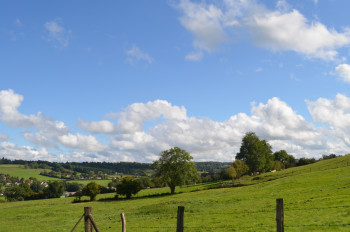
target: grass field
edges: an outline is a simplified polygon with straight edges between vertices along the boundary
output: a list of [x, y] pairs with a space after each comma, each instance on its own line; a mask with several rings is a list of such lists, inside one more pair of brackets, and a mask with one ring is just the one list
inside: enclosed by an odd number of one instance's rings
[[[31, 177], [33, 177], [41, 181], [63, 181], [63, 179], [45, 176], [40, 175], [40, 172], [43, 172], [45, 169], [25, 169], [23, 165], [5, 164], [1, 164], [0, 167], [0, 173], [7, 174], [11, 176], [27, 179]], [[85, 185], [92, 181], [96, 182], [98, 184], [106, 187], [111, 180], [70, 180], [66, 182], [76, 182]], [[49, 172], [49, 171], [52, 171], [48, 169], [45, 170]]]
[[[0, 167], [0, 173], [7, 174], [8, 174], [11, 176], [27, 179], [28, 179], [31, 177], [36, 178], [39, 180], [45, 181], [54, 180], [59, 180], [61, 179], [50, 177], [40, 175], [40, 172], [42, 172], [46, 169], [25, 169], [24, 166], [25, 165], [7, 164], [1, 164]], [[51, 171], [48, 169], [45, 170], [47, 171]]]
[[[101, 231], [120, 231], [121, 226], [120, 213], [125, 212], [128, 231], [176, 231], [176, 214], [178, 205], [185, 206], [185, 231], [275, 231], [275, 210], [276, 198], [283, 198], [285, 211], [285, 231], [350, 231], [350, 165], [350, 155], [335, 159], [323, 161], [311, 165], [290, 169], [275, 173], [268, 173], [255, 177], [246, 177], [241, 180], [247, 186], [205, 190], [190, 192], [189, 191], [204, 189], [211, 186], [201, 185], [177, 188], [177, 192], [181, 191], [184, 193], [154, 197], [148, 196], [160, 193], [167, 193], [169, 189], [153, 189], [141, 191], [136, 198], [128, 200], [87, 202], [72, 204], [72, 198], [42, 200], [22, 202], [12, 202], [0, 204], [0, 231], [70, 231], [81, 216], [85, 206], [93, 206], [93, 216]], [[113, 197], [113, 194], [98, 195], [98, 199]], [[75, 231], [84, 231], [82, 223]]]

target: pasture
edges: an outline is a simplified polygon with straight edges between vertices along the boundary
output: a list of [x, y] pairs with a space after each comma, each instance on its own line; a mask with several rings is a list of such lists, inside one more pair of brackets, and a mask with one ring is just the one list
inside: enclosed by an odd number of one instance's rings
[[48, 169], [27, 169], [23, 166], [25, 165], [9, 164], [1, 164], [0, 167], [0, 173], [7, 174], [8, 174], [11, 176], [21, 178], [28, 179], [31, 177], [35, 178], [42, 181], [59, 180], [61, 180], [57, 178], [44, 176], [40, 175], [40, 172], [47, 171], [52, 171]]
[[[321, 161], [315, 164], [290, 169], [274, 173], [268, 173], [255, 177], [246, 177], [241, 180], [246, 186], [203, 190], [209, 186], [202, 185], [190, 186], [175, 189], [181, 194], [157, 196], [151, 196], [161, 193], [167, 193], [169, 188], [143, 190], [134, 198], [130, 200], [121, 199], [116, 201], [109, 200], [114, 194], [98, 195], [98, 199], [106, 199], [102, 201], [71, 204], [73, 198], [41, 200], [22, 202], [10, 202], [0, 204], [0, 217], [1, 231], [70, 231], [83, 213], [84, 206], [93, 206], [93, 216], [101, 231], [120, 231], [121, 227], [120, 213], [125, 212], [127, 224], [127, 231], [176, 231], [176, 214], [178, 206], [185, 206], [185, 231], [276, 231], [275, 224], [275, 216], [276, 198], [283, 198], [285, 211], [285, 231], [350, 231], [350, 156], [344, 156], [336, 159]], [[82, 223], [75, 231], [84, 231]]]

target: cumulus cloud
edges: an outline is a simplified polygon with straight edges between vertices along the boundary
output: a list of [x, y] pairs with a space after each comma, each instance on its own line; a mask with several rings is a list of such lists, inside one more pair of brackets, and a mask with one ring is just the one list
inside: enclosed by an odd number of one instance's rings
[[181, 24], [190, 32], [194, 35], [194, 47], [206, 51], [212, 51], [218, 48], [224, 42], [238, 39], [233, 37], [232, 31], [246, 29], [253, 37], [254, 42], [259, 46], [275, 51], [293, 51], [311, 58], [318, 58], [326, 60], [334, 60], [338, 53], [337, 49], [350, 44], [350, 34], [348, 28], [342, 32], [338, 32], [332, 28], [328, 28], [319, 21], [313, 21], [309, 20], [297, 10], [292, 8], [286, 1], [282, 0], [277, 1], [276, 9], [270, 9], [254, 0], [224, 0], [215, 4], [195, 3], [188, 0], [181, 0], [178, 6], [183, 15], [180, 19]]
[[[179, 146], [191, 152], [197, 160], [231, 160], [239, 148], [242, 138], [247, 131], [254, 131], [260, 136], [265, 139], [273, 141], [278, 145], [284, 144], [281, 149], [286, 147], [301, 148], [324, 147], [325, 145], [320, 134], [312, 124], [307, 122], [302, 116], [297, 114], [292, 108], [282, 101], [277, 98], [272, 98], [265, 104], [261, 103], [252, 107], [252, 116], [242, 113], [232, 116], [229, 120], [222, 122], [217, 122], [207, 118], [202, 118], [188, 117], [184, 107], [173, 106], [168, 102], [160, 100], [146, 103], [137, 103], [129, 106], [124, 111], [120, 113], [121, 116], [118, 121], [119, 128], [111, 143], [112, 146], [119, 147], [125, 151], [137, 151], [142, 152], [150, 157], [165, 149], [175, 146]], [[155, 125], [146, 131], [144, 126], [148, 121], [152, 121], [158, 118], [162, 118]]]
[[0, 120], [8, 126], [25, 129], [33, 129], [37, 131], [36, 134], [26, 131], [23, 133], [23, 137], [35, 145], [40, 146], [54, 148], [61, 144], [64, 147], [80, 149], [84, 151], [102, 151], [105, 147], [102, 143], [98, 142], [96, 138], [90, 135], [72, 134], [70, 130], [65, 124], [64, 122], [54, 120], [45, 116], [45, 115], [40, 112], [30, 115], [26, 115], [19, 112], [18, 109], [24, 99], [22, 95], [16, 93], [12, 89], [8, 90], [4, 90], [0, 91]]
[[6, 158], [10, 159], [35, 160], [46, 160], [57, 161], [57, 157], [53, 154], [49, 153], [44, 147], [39, 150], [33, 148], [28, 146], [19, 146], [13, 143], [7, 142], [5, 141], [0, 144], [0, 153], [3, 154]]
[[306, 101], [309, 110], [314, 120], [314, 121], [323, 123], [327, 125], [326, 129], [324, 129], [323, 133], [327, 138], [329, 147], [338, 152], [348, 152], [350, 145], [350, 99], [346, 96], [341, 94], [337, 94], [334, 100], [324, 98], [320, 98], [315, 101]]
[[350, 130], [350, 98], [346, 97], [346, 96], [341, 94], [337, 94], [335, 99], [331, 100], [324, 98], [319, 98], [314, 102], [310, 101], [306, 101], [309, 110], [314, 120], [318, 122], [326, 123], [333, 127], [338, 128], [342, 128]]
[[[40, 113], [33, 115], [24, 115], [17, 110], [24, 98], [12, 90], [0, 91], [0, 120], [9, 126], [23, 129], [23, 137], [38, 149], [28, 146], [22, 146], [8, 142], [7, 135], [0, 135], [0, 152], [12, 159], [39, 159], [59, 161], [128, 161], [149, 162], [155, 160], [160, 152], [171, 147], [178, 146], [190, 152], [197, 161], [211, 160], [226, 161], [232, 161], [241, 144], [241, 140], [245, 133], [251, 131], [255, 132], [260, 138], [268, 140], [275, 150], [284, 149], [297, 157], [316, 157], [320, 155], [329, 153], [344, 154], [350, 149], [350, 98], [338, 93], [334, 100], [321, 98], [314, 101], [305, 101], [314, 121], [325, 124], [324, 126], [317, 126], [308, 121], [285, 102], [276, 97], [264, 102], [252, 105], [250, 114], [240, 113], [231, 116], [228, 120], [220, 122], [207, 118], [188, 117], [185, 106], [176, 106], [164, 100], [157, 100], [144, 103], [135, 103], [128, 106], [121, 112], [113, 113], [118, 116], [112, 120], [116, 123], [108, 120], [102, 120], [94, 122], [79, 120], [78, 127], [88, 133], [73, 133], [63, 122], [53, 120]], [[101, 137], [96, 137], [90, 134], [99, 133], [108, 144], [101, 142]]]
[[152, 64], [154, 61], [154, 59], [148, 54], [138, 48], [137, 46], [133, 45], [133, 46], [130, 50], [126, 51], [126, 53], [128, 57], [128, 59], [127, 59], [130, 64], [134, 64], [140, 61], [143, 61], [149, 64]]
[[86, 121], [82, 120], [80, 120], [79, 125], [80, 128], [91, 133], [104, 133], [108, 134], [116, 132], [115, 131], [115, 125], [111, 122], [107, 120], [103, 120], [96, 122], [92, 122], [90, 123]]
[[94, 136], [88, 135], [83, 135], [79, 133], [78, 133], [74, 135], [70, 133], [58, 137], [58, 139], [62, 145], [66, 146], [67, 147], [78, 149], [92, 152], [97, 151], [102, 151], [107, 148], [107, 146], [100, 143]]
[[64, 28], [63, 24], [61, 19], [55, 19], [55, 20], [47, 22], [44, 25], [47, 35], [44, 37], [46, 40], [55, 44], [55, 46], [63, 47], [67, 47], [69, 45], [71, 37], [71, 31]]
[[223, 14], [221, 10], [217, 7], [213, 5], [207, 5], [203, 3], [193, 3], [188, 0], [182, 0], [178, 7], [182, 10], [184, 15], [180, 18], [181, 24], [194, 35], [195, 39], [194, 42], [194, 46], [201, 49], [208, 51], [212, 51], [216, 49], [218, 45], [227, 40], [227, 37], [222, 27], [222, 22]]
[[350, 44], [350, 37], [348, 33], [339, 33], [332, 29], [328, 30], [326, 26], [318, 22], [309, 22], [301, 13], [296, 10], [286, 13], [282, 13], [278, 11], [269, 12], [263, 15], [259, 15], [252, 17], [248, 20], [248, 24], [254, 35], [256, 44], [272, 50], [291, 50], [305, 55], [309, 57], [315, 57], [327, 60], [332, 60], [338, 54], [336, 50], [338, 48]]
[[338, 65], [335, 70], [337, 75], [341, 77], [345, 82], [350, 83], [350, 65], [348, 64], [340, 64], [342, 65]]

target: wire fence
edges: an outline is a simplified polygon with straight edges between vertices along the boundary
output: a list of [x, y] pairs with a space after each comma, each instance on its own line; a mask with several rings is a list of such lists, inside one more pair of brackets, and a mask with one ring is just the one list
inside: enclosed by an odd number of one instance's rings
[[[179, 206], [177, 214], [147, 215], [126, 215], [125, 221], [123, 222], [123, 217], [108, 217], [108, 220], [114, 222], [113, 231], [117, 231], [117, 225], [123, 224], [122, 231], [126, 232], [126, 221], [131, 232], [132, 231], [175, 231], [179, 232], [186, 231], [226, 231], [275, 231], [276, 226], [278, 231], [284, 231], [284, 228], [295, 229], [303, 231], [307, 228], [322, 228], [322, 231], [332, 231], [337, 227], [349, 227], [350, 225], [350, 217], [348, 222], [340, 222], [335, 220], [335, 222], [309, 223], [297, 223], [289, 221], [284, 226], [284, 214], [291, 213], [297, 211], [308, 211], [310, 212], [309, 217], [318, 215], [310, 211], [324, 212], [325, 213], [333, 210], [340, 209], [350, 209], [350, 205], [344, 205], [324, 207], [298, 208], [288, 207], [284, 208], [282, 199], [282, 205], [279, 206], [278, 199], [277, 200], [276, 209], [244, 210], [240, 211], [224, 212], [184, 212], [184, 207], [180, 206]], [[266, 224], [250, 222], [248, 221], [249, 225], [225, 224], [225, 221], [220, 225], [221, 215], [257, 215], [257, 217], [265, 217]], [[198, 217], [204, 219], [209, 216], [216, 218], [216, 222], [215, 226], [212, 222], [204, 223], [198, 226], [196, 223], [191, 223], [191, 221], [197, 221]], [[275, 226], [273, 220], [267, 220], [270, 216], [266, 217], [266, 214], [271, 214], [276, 212], [276, 224]], [[282, 225], [283, 230], [278, 230], [278, 222]], [[183, 208], [182, 218], [179, 214], [180, 207]], [[140, 225], [140, 220], [146, 221], [146, 225]], [[186, 222], [189, 226], [183, 224], [184, 218], [186, 218]], [[112, 229], [112, 226], [105, 226], [105, 229]], [[182, 227], [179, 228], [179, 219], [182, 223]], [[282, 208], [282, 211], [279, 212], [278, 208]], [[84, 230], [87, 232], [93, 232], [88, 230]], [[350, 211], [347, 211], [349, 216], [350, 215]], [[350, 231], [350, 228], [348, 228], [347, 231]], [[159, 222], [156, 220], [163, 220]]]

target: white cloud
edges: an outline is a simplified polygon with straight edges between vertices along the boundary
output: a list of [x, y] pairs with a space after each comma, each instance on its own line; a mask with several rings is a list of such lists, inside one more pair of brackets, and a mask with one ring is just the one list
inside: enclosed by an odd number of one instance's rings
[[[330, 153], [343, 154], [349, 151], [350, 145], [350, 98], [339, 93], [334, 100], [322, 98], [315, 101], [305, 101], [314, 120], [328, 125], [315, 127], [312, 122], [308, 122], [285, 102], [277, 98], [271, 98], [265, 103], [252, 104], [250, 115], [245, 113], [233, 114], [228, 120], [220, 122], [205, 118], [189, 117], [186, 112], [186, 108], [182, 106], [177, 106], [163, 100], [157, 100], [144, 103], [134, 103], [127, 107], [121, 112], [114, 113], [117, 117], [114, 123], [107, 120], [92, 122], [80, 120], [79, 127], [90, 133], [100, 133], [103, 137], [95, 137], [89, 134], [72, 133], [63, 122], [55, 121], [46, 117], [41, 113], [30, 115], [21, 114], [18, 109], [24, 97], [11, 90], [0, 91], [0, 120], [9, 126], [23, 129], [23, 137], [39, 149], [28, 146], [21, 146], [7, 141], [9, 137], [0, 134], [0, 139], [3, 140], [0, 146], [0, 154], [9, 154], [11, 159], [40, 159], [66, 161], [129, 161], [148, 162], [154, 160], [161, 151], [176, 146], [182, 147], [191, 153], [197, 161], [210, 160], [231, 161], [239, 149], [242, 138], [246, 132], [253, 131], [261, 138], [269, 141], [275, 150], [284, 149], [297, 157], [305, 156], [310, 157]], [[108, 141], [108, 146], [100, 141], [101, 138]]]
[[332, 60], [338, 54], [336, 50], [338, 48], [350, 44], [350, 38], [348, 34], [339, 33], [332, 29], [331, 30], [327, 29], [324, 25], [318, 22], [309, 22], [301, 13], [296, 10], [292, 11], [287, 13], [283, 13], [276, 11], [267, 13], [263, 15], [258, 15], [250, 18], [248, 24], [252, 32], [255, 36], [255, 42], [259, 45], [266, 48], [274, 50], [289, 50], [306, 55], [306, 56], [319, 58], [327, 60]]
[[[210, 119], [200, 119], [193, 117], [187, 117], [185, 109], [174, 106], [165, 101], [159, 101], [149, 102], [145, 104], [141, 103], [137, 103], [130, 106], [120, 113], [118, 124], [125, 126], [119, 129], [119, 134], [113, 137], [111, 144], [124, 150], [135, 151], [134, 153], [142, 153], [150, 155], [156, 154], [160, 151], [175, 146], [179, 146], [191, 152], [197, 160], [231, 160], [236, 152], [239, 148], [242, 136], [249, 131], [255, 131], [259, 136], [272, 141], [284, 141], [284, 146], [309, 148], [325, 146], [320, 134], [316, 129], [301, 116], [296, 113], [284, 102], [276, 98], [268, 100], [267, 104], [260, 104], [252, 107], [252, 115], [249, 116], [243, 113], [235, 115], [225, 122], [216, 122]], [[143, 128], [144, 124], [158, 118], [163, 118], [158, 123], [147, 131]]]
[[323, 123], [329, 126], [321, 132], [327, 137], [328, 143], [328, 147], [331, 148], [333, 153], [344, 153], [349, 151], [350, 145], [350, 99], [346, 96], [341, 94], [337, 94], [336, 98], [333, 100], [322, 98], [320, 98], [313, 102], [311, 101], [306, 101], [309, 110], [314, 120], [314, 121]]
[[331, 100], [323, 98], [319, 98], [318, 100], [314, 102], [310, 101], [306, 101], [309, 110], [315, 122], [319, 122], [326, 123], [333, 127], [338, 128], [342, 128], [350, 130], [350, 98], [346, 97], [346, 96], [341, 94], [337, 94], [335, 99]]
[[7, 142], [2, 142], [0, 145], [0, 154], [1, 154], [7, 158], [12, 160], [16, 159], [29, 160], [44, 160], [57, 161], [57, 157], [54, 155], [48, 152], [45, 148], [41, 148], [40, 150], [34, 149], [30, 147], [26, 146], [19, 146], [15, 144]]
[[144, 122], [149, 121], [156, 119], [161, 116], [165, 119], [178, 120], [182, 120], [186, 118], [186, 110], [184, 107], [172, 106], [169, 102], [161, 100], [157, 100], [153, 102], [149, 102], [145, 104], [141, 103], [135, 103], [126, 108], [120, 115], [117, 125], [117, 130], [121, 133], [130, 133], [144, 130]]
[[182, 10], [184, 14], [180, 20], [182, 25], [193, 34], [195, 38], [194, 42], [194, 46], [200, 49], [208, 51], [212, 51], [217, 49], [218, 45], [227, 40], [226, 34], [222, 28], [222, 22], [223, 14], [220, 9], [213, 5], [207, 5], [203, 3], [193, 3], [188, 0], [182, 0], [178, 7]]
[[0, 91], [0, 120], [9, 126], [26, 129], [31, 128], [37, 130], [36, 135], [27, 131], [23, 133], [24, 138], [38, 146], [51, 147], [57, 147], [57, 143], [70, 148], [76, 148], [85, 151], [98, 151], [102, 150], [106, 147], [98, 142], [96, 138], [90, 135], [86, 136], [78, 133], [74, 136], [69, 129], [62, 121], [55, 121], [52, 119], [47, 117], [40, 112], [35, 115], [29, 115], [21, 114], [18, 109], [24, 99], [22, 95], [16, 94], [12, 89]]
[[64, 28], [62, 24], [62, 20], [60, 19], [55, 19], [55, 20], [47, 22], [44, 25], [44, 27], [47, 33], [47, 36], [44, 38], [48, 41], [51, 42], [60, 47], [66, 47], [69, 45], [71, 37], [71, 31]]
[[128, 57], [128, 61], [130, 64], [134, 64], [138, 62], [139, 61], [144, 61], [148, 63], [148, 64], [152, 64], [154, 61], [154, 59], [149, 55], [138, 48], [137, 46], [133, 45], [133, 47], [129, 50], [126, 53]]
[[103, 120], [96, 122], [92, 122], [90, 123], [83, 120], [80, 120], [79, 125], [80, 128], [91, 133], [107, 133], [105, 134], [114, 133], [115, 131], [115, 127], [113, 123], [107, 120]]
[[255, 43], [259, 46], [275, 51], [293, 51], [302, 54], [309, 58], [318, 58], [326, 60], [334, 60], [338, 54], [337, 49], [350, 44], [350, 36], [349, 29], [346, 29], [341, 33], [332, 28], [328, 28], [323, 24], [318, 21], [310, 21], [297, 10], [292, 8], [285, 0], [279, 0], [276, 5], [276, 9], [270, 9], [254, 0], [226, 0], [215, 2], [216, 4], [207, 4], [203, 2], [195, 3], [188, 0], [182, 0], [177, 7], [184, 14], [180, 19], [181, 24], [190, 32], [194, 35], [194, 47], [206, 51], [214, 51], [224, 42], [238, 39], [231, 37], [236, 34], [231, 32], [239, 28], [241, 33], [246, 28], [253, 37]]
[[340, 64], [342, 65], [338, 65], [335, 70], [336, 70], [337, 75], [339, 75], [343, 80], [344, 81], [348, 83], [350, 83], [350, 65], [348, 64]]
[[50, 140], [50, 139], [45, 136], [38, 133], [35, 136], [33, 133], [29, 132], [24, 132], [23, 135], [24, 138], [35, 145], [41, 147], [53, 148], [57, 148], [56, 144], [51, 141]]
[[88, 135], [83, 135], [79, 133], [78, 133], [74, 135], [70, 133], [68, 134], [62, 135], [58, 137], [58, 139], [62, 145], [66, 146], [67, 147], [78, 149], [91, 152], [102, 151], [107, 148], [107, 146], [100, 143], [94, 136]]
[[202, 60], [203, 56], [203, 53], [201, 52], [194, 52], [192, 53], [188, 53], [190, 54], [186, 55], [185, 59], [189, 61], [198, 61]]

